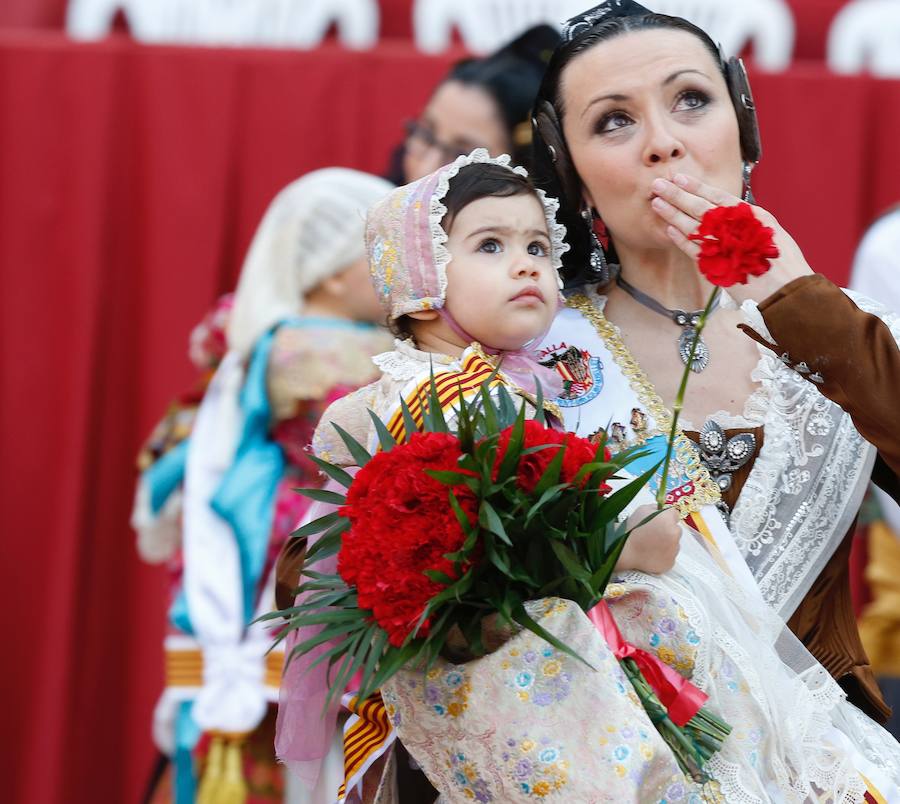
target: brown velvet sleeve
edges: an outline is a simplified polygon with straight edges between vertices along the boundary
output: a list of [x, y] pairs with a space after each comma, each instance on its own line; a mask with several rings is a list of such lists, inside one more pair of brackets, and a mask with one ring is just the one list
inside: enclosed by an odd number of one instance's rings
[[749, 327], [740, 325], [749, 336], [772, 349], [806, 378], [816, 382], [822, 394], [839, 405], [850, 415], [860, 433], [877, 448], [882, 459], [896, 476], [900, 476], [900, 405], [897, 398], [900, 387], [900, 349], [887, 326], [876, 316], [863, 312], [835, 285], [820, 274], [793, 280], [763, 301], [758, 307], [775, 343], [768, 343]]

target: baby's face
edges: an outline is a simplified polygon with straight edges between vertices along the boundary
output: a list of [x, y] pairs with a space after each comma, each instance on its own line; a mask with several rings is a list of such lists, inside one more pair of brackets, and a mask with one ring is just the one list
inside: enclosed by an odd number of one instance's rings
[[485, 197], [470, 203], [456, 215], [449, 232], [447, 246], [452, 258], [447, 268], [446, 308], [463, 329], [485, 346], [514, 351], [541, 334], [550, 326], [558, 305], [558, 289], [556, 273], [551, 265], [549, 236], [542, 206], [536, 197], [530, 193], [508, 197]]

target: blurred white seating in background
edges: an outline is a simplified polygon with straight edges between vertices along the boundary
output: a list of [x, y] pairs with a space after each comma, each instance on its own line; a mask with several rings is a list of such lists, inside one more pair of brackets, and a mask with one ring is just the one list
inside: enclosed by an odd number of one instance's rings
[[[591, 5], [589, 0], [415, 0], [413, 15], [414, 36], [418, 48], [429, 53], [441, 52], [450, 46], [454, 27], [458, 30], [463, 43], [475, 53], [488, 53], [509, 41], [529, 27], [539, 23], [560, 24]], [[763, 69], [774, 71], [786, 69], [792, 59], [795, 29], [793, 17], [784, 0], [652, 0], [649, 4], [654, 11], [685, 17], [707, 31], [723, 48], [728, 55], [737, 55], [751, 44], [755, 63]]]
[[827, 63], [832, 70], [839, 73], [854, 73], [868, 71], [875, 75], [886, 77], [900, 77], [900, 0], [854, 0], [842, 8], [836, 16], [829, 30], [827, 48]]
[[[116, 12], [122, 9], [135, 38], [144, 41], [236, 45], [268, 45], [311, 48], [320, 43], [331, 25], [336, 25], [340, 42], [349, 47], [365, 50], [378, 42], [379, 0], [69, 0], [66, 29], [76, 38], [99, 38], [108, 32]], [[455, 28], [465, 46], [476, 54], [489, 54], [533, 25], [546, 22], [560, 27], [563, 21], [585, 9], [591, 0], [413, 0], [412, 9], [414, 38], [418, 49], [428, 53], [442, 52], [451, 45]], [[737, 55], [750, 45], [756, 65], [771, 72], [785, 69], [791, 61], [794, 41], [794, 20], [785, 0], [651, 0], [654, 11], [683, 16], [706, 30], [728, 55]], [[900, 0], [859, 0], [851, 5], [867, 5], [900, 6]]]
[[451, 45], [453, 28], [457, 29], [465, 46], [474, 53], [485, 54], [494, 51], [534, 25], [545, 23], [560, 27], [565, 20], [591, 6], [591, 0], [415, 0], [413, 10], [413, 29], [416, 46], [426, 53], [440, 53]]
[[775, 72], [786, 69], [791, 61], [794, 47], [795, 27], [793, 16], [787, 3], [782, 0], [651, 0], [650, 4], [655, 12], [684, 17], [707, 32], [713, 40], [720, 44], [727, 56], [738, 55], [750, 44], [754, 64], [762, 69]]
[[66, 27], [71, 36], [82, 39], [100, 38], [108, 33], [116, 13], [122, 10], [134, 38], [143, 41], [227, 45], [265, 45], [312, 48], [319, 44], [332, 24], [336, 24], [339, 41], [346, 46], [357, 49], [369, 48], [377, 44], [379, 23], [379, 0], [69, 0]]

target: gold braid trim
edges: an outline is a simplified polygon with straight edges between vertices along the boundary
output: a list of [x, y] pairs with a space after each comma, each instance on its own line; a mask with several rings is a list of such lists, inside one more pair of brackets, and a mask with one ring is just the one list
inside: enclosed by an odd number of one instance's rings
[[[653, 417], [661, 434], [668, 437], [672, 424], [672, 415], [635, 359], [625, 345], [615, 328], [585, 294], [578, 293], [568, 297], [567, 306], [578, 311], [593, 325], [640, 400]], [[694, 483], [694, 494], [676, 501], [674, 506], [683, 518], [709, 504], [715, 504], [720, 498], [720, 491], [699, 459], [698, 453], [690, 440], [679, 429], [676, 434], [674, 456], [685, 473]]]

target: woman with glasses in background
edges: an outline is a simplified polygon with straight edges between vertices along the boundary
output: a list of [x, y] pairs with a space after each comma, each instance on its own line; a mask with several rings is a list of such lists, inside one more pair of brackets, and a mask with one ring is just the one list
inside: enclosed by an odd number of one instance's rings
[[420, 116], [406, 123], [406, 140], [395, 151], [387, 177], [397, 185], [414, 181], [478, 147], [486, 148], [493, 157], [508, 152], [517, 164], [529, 165], [531, 146], [531, 108], [549, 58], [559, 41], [559, 33], [551, 25], [540, 25], [530, 29], [492, 55], [482, 58], [469, 58], [457, 63], [434, 91]]

